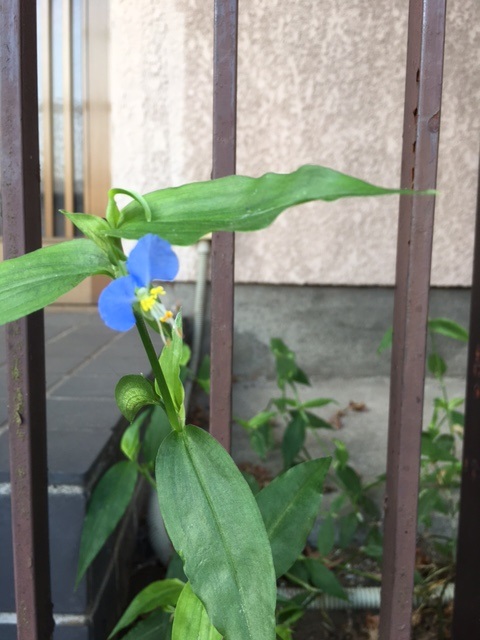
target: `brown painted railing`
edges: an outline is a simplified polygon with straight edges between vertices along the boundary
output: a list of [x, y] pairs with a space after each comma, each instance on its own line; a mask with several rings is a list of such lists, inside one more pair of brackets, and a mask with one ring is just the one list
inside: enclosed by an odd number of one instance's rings
[[[381, 640], [405, 640], [410, 637], [420, 449], [434, 197], [402, 199], [400, 203], [390, 405], [383, 578], [380, 634]], [[43, 331], [43, 317], [40, 313], [9, 326], [8, 347], [10, 375], [10, 433], [13, 523], [15, 546], [15, 574], [19, 640], [48, 640], [51, 636], [52, 623], [49, 585]], [[1, 120], [2, 130], [2, 196], [6, 258], [40, 247], [40, 198], [38, 180], [38, 161], [35, 38], [35, 2], [2, 0], [0, 21], [2, 86]], [[439, 135], [445, 19], [445, 0], [410, 0], [410, 7], [401, 186], [422, 189], [435, 187]], [[463, 482], [462, 486], [454, 626], [454, 640], [468, 640], [480, 634], [480, 438], [478, 430], [480, 405], [480, 231], [477, 223], [466, 414]], [[234, 239], [232, 234], [215, 234], [213, 241], [212, 278], [212, 364], [211, 431], [228, 449], [230, 445], [233, 320], [233, 271]], [[237, 0], [215, 0], [213, 178], [235, 173]]]

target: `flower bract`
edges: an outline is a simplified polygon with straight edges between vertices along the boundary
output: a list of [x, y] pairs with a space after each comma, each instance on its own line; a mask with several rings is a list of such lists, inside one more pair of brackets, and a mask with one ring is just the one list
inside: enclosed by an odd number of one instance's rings
[[126, 266], [128, 274], [112, 281], [101, 293], [98, 304], [99, 313], [103, 321], [109, 328], [119, 331], [128, 331], [135, 323], [134, 308], [136, 304], [145, 316], [159, 323], [171, 321], [173, 314], [165, 308], [160, 298], [165, 294], [164, 288], [158, 285], [155, 281], [171, 281], [177, 276], [179, 266], [178, 259], [168, 242], [152, 234], [148, 234], [139, 240], [127, 259]]

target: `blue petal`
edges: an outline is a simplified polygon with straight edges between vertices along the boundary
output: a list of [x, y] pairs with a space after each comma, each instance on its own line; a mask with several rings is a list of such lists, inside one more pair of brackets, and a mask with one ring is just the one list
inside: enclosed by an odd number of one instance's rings
[[111, 282], [102, 292], [99, 298], [98, 305], [99, 314], [104, 323], [111, 329], [119, 331], [126, 331], [133, 327], [135, 323], [135, 318], [133, 312], [132, 305], [135, 301], [135, 281], [129, 276], [124, 276]]
[[152, 234], [148, 234], [140, 239], [130, 254], [127, 260], [127, 269], [138, 287], [148, 287], [153, 280], [171, 281], [176, 277], [179, 267], [178, 259], [168, 242]]

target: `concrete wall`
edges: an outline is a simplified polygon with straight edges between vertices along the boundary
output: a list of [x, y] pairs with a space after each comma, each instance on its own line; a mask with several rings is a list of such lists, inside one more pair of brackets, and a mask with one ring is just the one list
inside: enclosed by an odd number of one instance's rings
[[[263, 3], [245, 0], [240, 3], [238, 147], [238, 173], [257, 176], [267, 171], [288, 172], [305, 163], [323, 164], [385, 186], [395, 186], [399, 183], [408, 3], [400, 0], [302, 1], [272, 0]], [[211, 171], [212, 33], [212, 3], [204, 0], [111, 0], [112, 177], [114, 185], [145, 191], [190, 181], [208, 179]], [[239, 282], [302, 284], [385, 285], [393, 284], [396, 237], [397, 198], [342, 201], [331, 204], [306, 205], [283, 215], [268, 231], [238, 236], [236, 277]], [[475, 204], [479, 138], [480, 77], [477, 72], [480, 41], [480, 3], [476, 0], [465, 0], [460, 3], [449, 2], [439, 176], [440, 197], [438, 202], [433, 263], [433, 283], [442, 286], [466, 286], [470, 283], [473, 222]], [[182, 250], [181, 280], [193, 279], [195, 254], [190, 249]]]

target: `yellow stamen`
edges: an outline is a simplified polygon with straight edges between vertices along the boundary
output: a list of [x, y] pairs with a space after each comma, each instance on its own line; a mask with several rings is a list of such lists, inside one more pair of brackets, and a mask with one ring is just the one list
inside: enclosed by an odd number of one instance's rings
[[149, 296], [140, 300], [140, 304], [142, 309], [144, 312], [148, 312], [152, 309], [155, 304], [157, 297], [154, 295], [149, 294]]
[[168, 309], [162, 318], [160, 318], [160, 322], [167, 322], [173, 317], [173, 313], [169, 310]]
[[163, 296], [166, 292], [162, 286], [155, 287], [151, 287], [149, 292], [148, 297], [144, 297], [144, 298], [140, 300], [140, 304], [143, 311], [147, 312], [151, 311], [157, 300], [158, 296]]

